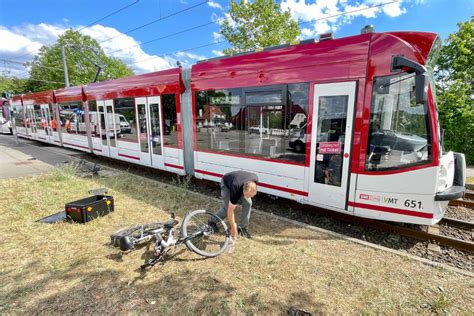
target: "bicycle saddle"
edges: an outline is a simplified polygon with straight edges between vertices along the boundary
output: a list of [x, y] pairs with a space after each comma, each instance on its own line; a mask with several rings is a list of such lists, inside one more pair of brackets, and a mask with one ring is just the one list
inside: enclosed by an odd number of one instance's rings
[[173, 228], [173, 227], [179, 223], [178, 221], [174, 219], [171, 219], [163, 223], [163, 227], [167, 229]]

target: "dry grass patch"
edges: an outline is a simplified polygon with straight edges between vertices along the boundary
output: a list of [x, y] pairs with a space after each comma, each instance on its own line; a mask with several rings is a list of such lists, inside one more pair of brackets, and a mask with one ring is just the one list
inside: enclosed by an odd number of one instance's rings
[[[251, 229], [255, 237], [251, 240], [239, 239], [235, 253], [204, 260], [183, 248], [174, 259], [145, 273], [138, 269], [147, 255], [146, 248], [122, 255], [108, 246], [110, 234], [119, 228], [138, 223], [167, 220], [172, 209], [182, 218], [187, 211], [200, 208], [215, 210], [220, 206], [215, 201], [182, 189], [126, 174], [90, 180], [77, 177], [72, 169], [60, 169], [49, 175], [0, 181], [4, 201], [0, 206], [0, 228], [2, 232], [0, 247], [0, 313], [121, 313], [125, 312], [175, 314], [283, 314], [292, 306], [316, 313], [420, 313], [429, 314], [434, 312], [465, 313], [474, 310], [474, 290], [472, 278], [428, 266], [391, 254], [358, 245], [323, 234], [287, 224], [267, 216], [253, 215]], [[85, 197], [88, 189], [107, 186], [115, 199], [116, 212], [84, 225], [61, 223], [52, 225], [36, 223], [34, 220], [59, 211], [66, 202]], [[185, 187], [187, 182], [179, 181], [178, 185]]]

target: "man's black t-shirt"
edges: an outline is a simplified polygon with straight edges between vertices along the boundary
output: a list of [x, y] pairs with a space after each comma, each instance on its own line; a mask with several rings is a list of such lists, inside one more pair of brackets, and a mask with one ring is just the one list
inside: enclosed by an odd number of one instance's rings
[[229, 189], [230, 193], [230, 202], [235, 205], [236, 205], [243, 194], [243, 187], [245, 183], [249, 181], [258, 182], [258, 176], [254, 173], [243, 171], [236, 171], [225, 174], [223, 178], [224, 185]]

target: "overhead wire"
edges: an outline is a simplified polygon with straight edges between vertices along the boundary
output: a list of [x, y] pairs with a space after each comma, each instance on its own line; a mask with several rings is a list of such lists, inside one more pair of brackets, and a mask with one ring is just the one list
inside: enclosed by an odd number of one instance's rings
[[129, 46], [108, 52], [109, 55], [117, 52], [122, 51], [136, 47], [141, 47], [148, 44], [164, 39], [188, 32], [211, 25], [215, 24], [215, 22], [210, 22], [199, 25], [186, 29], [176, 32], [159, 37], [146, 41], [140, 44]]
[[[177, 11], [173, 13], [155, 20], [146, 23], [113, 37], [107, 39], [99, 43], [103, 43], [123, 35], [125, 35], [155, 23], [195, 8], [207, 3], [209, 2], [206, 0], [182, 10]], [[134, 45], [108, 52], [109, 55], [113, 53], [136, 47], [140, 47], [144, 45], [164, 39], [201, 28], [216, 23], [213, 21], [196, 26], [156, 38], [150, 40], [138, 45]], [[162, 54], [125, 64], [126, 66], [131, 65], [179, 53], [180, 52], [186, 52], [223, 43], [227, 40], [223, 40], [221, 41], [216, 41], [182, 50]], [[379, 7], [398, 2], [400, 0], [390, 1], [391, 2], [382, 3], [368, 7], [345, 12], [308, 21], [297, 23], [300, 25], [325, 20], [344, 15], [346, 15]], [[122, 8], [121, 10], [117, 10], [117, 13], [127, 8]], [[135, 1], [132, 5], [137, 3], [139, 1]], [[105, 19], [107, 16], [102, 19]], [[126, 7], [132, 6], [130, 5]]]
[[106, 39], [98, 43], [100, 44], [104, 43], [121, 36], [126, 35], [135, 31], [143, 28], [153, 24], [164, 20], [182, 13], [193, 9], [208, 3], [209, 0], [206, 0], [181, 10], [179, 10], [170, 14], [151, 21], [129, 30], [121, 33], [117, 35]]
[[[75, 31], [79, 31], [89, 27], [93, 25], [99, 21], [101, 21], [122, 11], [129, 8], [134, 5], [138, 3], [141, 0], [135, 0], [134, 2], [126, 6], [114, 11], [111, 13], [83, 27]], [[19, 55], [15, 57], [12, 58], [15, 59], [31, 54], [29, 53], [24, 53], [26, 54]], [[56, 42], [57, 40], [53, 41], [48, 44], [42, 46], [48, 46]]]
[[[313, 21], [306, 21], [298, 23], [300, 25], [308, 23], [313, 23], [318, 21], [330, 19], [335, 17], [354, 13], [367, 10], [374, 9], [372, 8], [380, 7], [398, 2], [400, 1], [398, 0], [382, 3], [368, 7], [354, 10], [341, 13], [312, 20]], [[183, 50], [180, 50], [173, 52], [157, 55], [146, 59], [140, 60], [131, 63], [127, 63], [124, 65], [131, 65], [147, 61], [158, 58], [160, 58], [175, 54], [181, 52], [185, 52], [194, 50], [199, 49], [205, 47], [211, 46], [226, 42], [226, 39], [221, 41], [217, 41]], [[133, 45], [135, 46], [131, 46], [124, 48], [116, 51], [121, 51], [130, 48], [136, 47], [138, 45]], [[165, 38], [176, 35], [176, 34], [181, 32], [177, 32], [162, 37]], [[145, 42], [145, 44], [159, 40], [158, 38], [150, 41]], [[182, 32], [190, 30], [183, 30]], [[210, 23], [215, 23], [214, 21]]]
[[95, 24], [103, 20], [107, 19], [107, 18], [116, 14], [138, 3], [141, 0], [136, 0], [136, 1], [130, 4], [115, 11], [99, 19], [92, 22], [86, 26], [83, 27], [75, 31], [77, 31], [78, 32]]
[[316, 19], [310, 21], [306, 21], [298, 23], [300, 25], [309, 23], [313, 23], [318, 21], [327, 20], [336, 17], [340, 16], [354, 13], [371, 9], [399, 2], [399, 0], [395, 0], [395, 1], [388, 2], [379, 4], [364, 8], [362, 8], [337, 14]]
[[158, 58], [165, 57], [171, 55], [176, 54], [180, 52], [186, 52], [198, 49], [215, 45], [226, 42], [225, 40], [221, 40], [223, 41], [218, 41], [202, 45], [186, 49], [182, 50], [179, 50], [174, 52], [166, 53], [154, 56], [146, 59], [136, 61], [134, 62], [124, 64], [126, 65], [131, 65], [139, 63]]
[[[0, 60], [4, 61], [8, 63], [11, 63], [20, 65], [24, 67], [24, 68], [31, 67], [31, 65], [26, 65], [24, 64], [26, 63], [13, 60], [8, 59], [0, 58]], [[48, 66], [38, 65], [34, 65], [37, 67], [41, 68], [50, 69], [54, 70], [63, 71], [63, 68], [52, 67]]]
[[[64, 82], [53, 81], [40, 79], [22, 78], [17, 77], [13, 76], [9, 75], [11, 76], [4, 76], [10, 79], [21, 79], [25, 80], [34, 81], [44, 82], [53, 83], [64, 84]], [[20, 71], [17, 73], [26, 73], [29, 71]], [[0, 67], [4, 67], [2, 66], [0, 66]]]

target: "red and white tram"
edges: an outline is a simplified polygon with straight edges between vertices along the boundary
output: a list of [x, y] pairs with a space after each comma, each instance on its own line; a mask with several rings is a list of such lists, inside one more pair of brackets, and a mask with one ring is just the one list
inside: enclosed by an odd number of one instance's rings
[[14, 97], [11, 102], [15, 114], [17, 135], [182, 174], [218, 181], [225, 172], [241, 169], [258, 173], [261, 192], [357, 216], [393, 221], [421, 224], [434, 224], [442, 218], [449, 200], [460, 197], [464, 194], [465, 163], [463, 154], [444, 152], [441, 144], [432, 73], [433, 62], [441, 44], [436, 34], [415, 32], [390, 32], [386, 33], [369, 33], [338, 39], [314, 40], [199, 62], [190, 69], [173, 69], [87, 85]]

